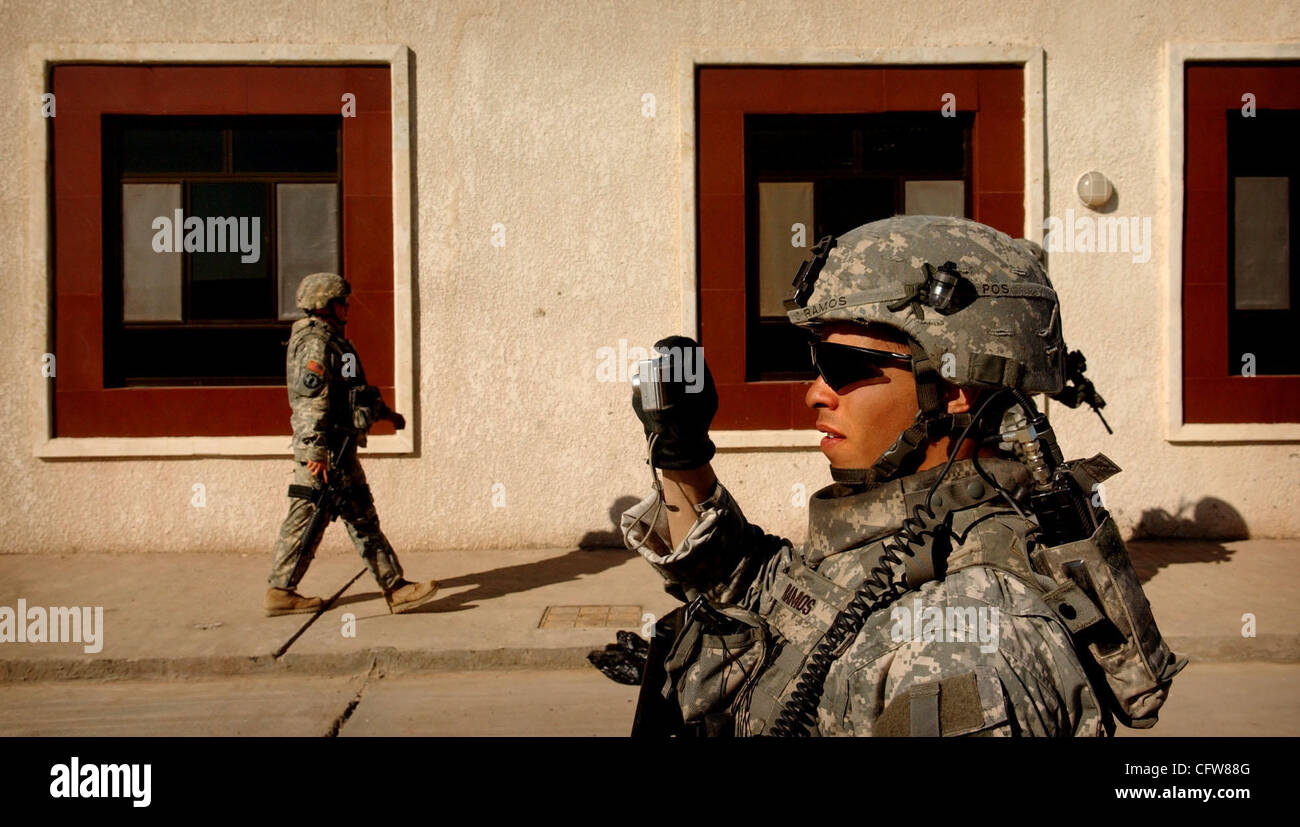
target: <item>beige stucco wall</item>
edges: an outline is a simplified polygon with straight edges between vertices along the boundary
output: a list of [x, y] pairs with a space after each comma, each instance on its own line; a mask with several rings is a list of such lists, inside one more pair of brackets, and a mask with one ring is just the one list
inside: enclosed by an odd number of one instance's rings
[[[1116, 434], [1108, 437], [1092, 413], [1052, 409], [1069, 454], [1105, 452], [1127, 470], [1108, 487], [1108, 502], [1124, 526], [1222, 533], [1244, 524], [1252, 536], [1299, 535], [1300, 446], [1294, 443], [1170, 444], [1163, 436], [1166, 175], [1158, 151], [1166, 133], [1163, 49], [1166, 42], [1294, 41], [1300, 38], [1300, 9], [1290, 2], [1027, 3], [783, 2], [618, 3], [232, 2], [111, 3], [0, 3], [0, 87], [9, 103], [0, 113], [0, 236], [6, 249], [0, 347], [11, 367], [0, 379], [0, 517], [5, 551], [235, 550], [267, 555], [286, 505], [288, 459], [217, 458], [45, 460], [32, 455], [42, 409], [29, 373], [38, 370], [47, 335], [26, 247], [30, 192], [25, 134], [40, 92], [26, 85], [30, 43], [188, 43], [405, 44], [413, 53], [416, 338], [417, 454], [365, 462], [385, 528], [397, 549], [575, 544], [587, 531], [610, 531], [613, 501], [648, 489], [639, 426], [629, 409], [627, 384], [597, 382], [598, 348], [649, 344], [680, 327], [683, 314], [682, 258], [694, 259], [683, 231], [681, 162], [691, 118], [678, 111], [679, 51], [858, 49], [1006, 45], [1045, 51], [1047, 214], [1083, 210], [1072, 190], [1079, 174], [1094, 168], [1107, 174], [1120, 194], [1116, 215], [1150, 216], [1156, 236], [1150, 261], [1139, 266], [1123, 254], [1055, 255], [1051, 273], [1063, 299], [1066, 340], [1086, 353]], [[829, 481], [825, 461], [815, 449], [724, 452], [714, 464], [753, 520], [773, 532], [802, 538], [806, 512], [793, 503], [793, 485], [814, 489]], [[492, 224], [506, 224], [506, 247], [491, 246]], [[206, 485], [206, 508], [190, 506], [194, 484]], [[656, 117], [642, 115], [642, 95], [655, 94]], [[325, 548], [344, 547], [344, 532], [334, 529]], [[492, 504], [495, 483], [504, 485], [504, 508]]]

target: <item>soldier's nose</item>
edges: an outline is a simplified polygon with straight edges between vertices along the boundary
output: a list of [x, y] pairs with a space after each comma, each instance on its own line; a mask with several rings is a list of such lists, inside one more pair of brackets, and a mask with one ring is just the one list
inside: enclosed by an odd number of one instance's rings
[[820, 374], [808, 389], [805, 395], [805, 403], [810, 409], [822, 408], [835, 409], [838, 404], [838, 395], [828, 386]]

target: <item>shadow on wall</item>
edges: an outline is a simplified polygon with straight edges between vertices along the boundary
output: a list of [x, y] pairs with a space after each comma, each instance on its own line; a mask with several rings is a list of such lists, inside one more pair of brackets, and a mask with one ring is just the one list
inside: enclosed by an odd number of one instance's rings
[[578, 544], [580, 549], [625, 549], [621, 533], [620, 522], [621, 514], [640, 501], [640, 497], [625, 495], [616, 499], [611, 506], [608, 512], [613, 529], [602, 531], [589, 531], [580, 539]]
[[1128, 544], [1134, 569], [1142, 583], [1146, 583], [1162, 568], [1171, 564], [1194, 562], [1227, 562], [1233, 551], [1215, 540], [1237, 540], [1249, 538], [1249, 533], [1243, 518], [1233, 506], [1218, 498], [1207, 497], [1194, 504], [1182, 504], [1174, 515], [1163, 509], [1149, 509], [1143, 513]]
[[1215, 497], [1205, 497], [1192, 507], [1192, 503], [1180, 504], [1178, 511], [1172, 515], [1164, 509], [1152, 509], [1144, 511], [1133, 533], [1133, 539], [1160, 538], [1182, 538], [1236, 540], [1247, 539], [1249, 535], [1248, 529], [1240, 513], [1228, 503]]

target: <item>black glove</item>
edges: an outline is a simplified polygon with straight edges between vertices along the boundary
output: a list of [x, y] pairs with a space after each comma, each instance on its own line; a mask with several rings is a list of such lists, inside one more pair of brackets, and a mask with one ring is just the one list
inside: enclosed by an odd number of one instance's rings
[[405, 419], [402, 415], [393, 411], [389, 411], [389, 420], [394, 426], [397, 431], [403, 430], [406, 424]]
[[[658, 434], [651, 461], [656, 468], [672, 470], [689, 470], [704, 466], [713, 458], [716, 449], [708, 434], [710, 425], [718, 407], [718, 398], [714, 381], [701, 355], [697, 360], [692, 354], [691, 367], [696, 370], [703, 368], [703, 382], [697, 393], [687, 392], [685, 377], [681, 383], [676, 383], [668, 395], [669, 407], [655, 411], [645, 411], [642, 406], [640, 388], [634, 386], [632, 403], [636, 414], [643, 424], [647, 438], [652, 434]], [[697, 348], [698, 344], [693, 339], [682, 336], [672, 336], [655, 343], [655, 349], [661, 352], [677, 347], [679, 357], [688, 348]]]

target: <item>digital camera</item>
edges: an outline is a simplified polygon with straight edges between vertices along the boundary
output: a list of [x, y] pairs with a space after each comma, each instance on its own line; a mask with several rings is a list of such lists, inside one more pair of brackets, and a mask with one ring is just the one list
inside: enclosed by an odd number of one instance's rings
[[664, 355], [654, 358], [638, 361], [636, 371], [631, 380], [633, 387], [640, 390], [642, 408], [646, 411], [659, 411], [671, 406], [670, 392], [672, 385], [672, 368], [671, 355]]

